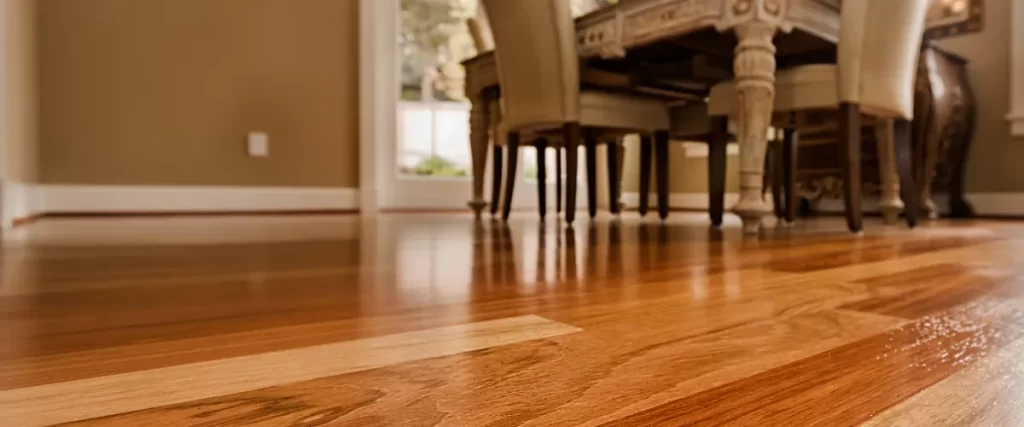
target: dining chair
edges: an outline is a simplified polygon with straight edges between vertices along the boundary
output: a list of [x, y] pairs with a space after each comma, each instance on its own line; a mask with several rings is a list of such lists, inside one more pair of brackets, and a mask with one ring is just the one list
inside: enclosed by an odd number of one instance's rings
[[[778, 71], [776, 75], [773, 126], [783, 128], [794, 140], [801, 127], [809, 124], [808, 115], [827, 110], [838, 113], [838, 131], [843, 154], [845, 215], [848, 227], [853, 233], [862, 231], [861, 182], [861, 120], [893, 120], [892, 138], [881, 138], [884, 145], [891, 140], [891, 146], [885, 149], [894, 155], [907, 224], [916, 227], [919, 201], [913, 170], [910, 131], [910, 121], [913, 117], [914, 84], [926, 10], [930, 0], [858, 0], [842, 2], [840, 29], [836, 64], [813, 64]], [[730, 116], [737, 115], [735, 82], [725, 82], [712, 87], [709, 97], [709, 115], [712, 128], [722, 128]]]
[[[709, 116], [707, 102], [695, 100], [674, 106], [670, 109], [671, 135], [672, 141], [704, 143], [708, 145], [707, 168], [708, 196], [708, 211], [712, 225], [716, 227], [722, 225], [725, 209], [724, 203], [726, 191], [727, 145], [736, 143], [736, 134], [735, 123], [730, 121], [724, 116]], [[795, 139], [791, 136], [783, 138], [779, 129], [769, 128], [767, 136], [769, 153], [778, 153], [778, 156], [766, 155], [765, 162], [765, 175], [763, 181], [764, 194], [771, 188], [775, 217], [788, 222], [794, 222], [796, 211], [795, 175], [791, 173], [790, 165], [795, 165]], [[648, 210], [648, 198], [641, 195], [640, 204], [641, 216]], [[644, 175], [641, 175], [640, 188], [649, 188], [649, 183], [644, 181]], [[641, 169], [649, 168], [641, 157]], [[785, 152], [785, 160], [781, 157]]]
[[[502, 115], [501, 126], [506, 133], [508, 152], [503, 212], [503, 219], [509, 218], [514, 189], [521, 133], [560, 131], [566, 150], [566, 168], [565, 221], [571, 225], [575, 218], [579, 142], [585, 138], [588, 171], [594, 170], [596, 163], [596, 147], [598, 143], [614, 141], [619, 136], [633, 133], [654, 135], [655, 150], [667, 150], [669, 122], [667, 109], [662, 99], [598, 90], [582, 90], [580, 86], [580, 61], [576, 49], [575, 28], [569, 5], [565, 0], [482, 0], [495, 42], [496, 61], [501, 89]], [[596, 214], [596, 182], [588, 172], [588, 195], [591, 217]], [[615, 147], [608, 152], [612, 164], [617, 163]], [[663, 174], [667, 185], [667, 171], [660, 167], [659, 179]], [[667, 216], [667, 199], [664, 208]]]
[[[562, 160], [561, 139], [559, 135], [549, 135], [545, 137], [534, 136], [530, 139], [537, 150], [538, 170], [538, 207], [541, 218], [546, 217], [546, 151], [549, 146], [554, 148], [556, 153], [555, 189], [556, 211], [561, 214], [562, 208]], [[491, 215], [495, 215], [500, 205], [503, 179], [502, 175], [503, 163], [503, 157], [506, 139], [505, 134], [501, 129], [501, 122], [502, 114], [500, 101], [496, 99], [491, 101], [489, 110], [491, 117], [489, 121], [491, 127], [493, 162]], [[468, 18], [466, 24], [478, 54], [494, 51], [494, 40], [488, 24], [475, 18]]]
[[[562, 214], [563, 188], [562, 157], [564, 149], [563, 139], [558, 132], [548, 132], [543, 135], [532, 135], [528, 138], [520, 137], [530, 141], [537, 148], [538, 170], [538, 184], [539, 212], [542, 219], [546, 216], [546, 186], [542, 189], [539, 184], [546, 179], [546, 152], [549, 147], [555, 150], [555, 191], [556, 213]], [[494, 99], [489, 107], [493, 150], [493, 165], [491, 214], [495, 215], [500, 204], [503, 179], [502, 175], [503, 159], [506, 137], [505, 133], [500, 130], [501, 116], [500, 100]], [[494, 51], [493, 36], [487, 23], [476, 18], [468, 18], [466, 23], [478, 54]], [[581, 84], [608, 87], [623, 88], [628, 87], [628, 76], [596, 70], [582, 70], [581, 75]], [[608, 173], [610, 197], [616, 201], [621, 193], [621, 185], [617, 181], [621, 175], [623, 151], [621, 141], [616, 141], [619, 148], [608, 160]], [[589, 182], [596, 182], [596, 171], [589, 169], [585, 173]], [[610, 204], [610, 211], [614, 214], [620, 213], [621, 207], [619, 203]], [[590, 210], [596, 213], [596, 207]]]

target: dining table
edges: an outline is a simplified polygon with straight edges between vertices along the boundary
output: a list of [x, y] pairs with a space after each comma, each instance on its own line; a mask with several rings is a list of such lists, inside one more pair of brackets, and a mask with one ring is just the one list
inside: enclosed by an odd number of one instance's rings
[[[670, 63], [674, 59], [710, 58], [731, 65], [731, 77], [735, 82], [738, 100], [735, 121], [739, 151], [739, 200], [731, 210], [741, 218], [745, 234], [757, 234], [769, 209], [762, 196], [762, 178], [768, 131], [773, 112], [775, 75], [777, 68], [834, 56], [839, 33], [841, 0], [621, 0], [615, 4], [600, 8], [575, 19], [577, 49], [583, 64], [598, 64], [630, 73], [632, 68], [657, 62]], [[487, 160], [492, 116], [489, 109], [500, 96], [500, 84], [493, 51], [462, 61], [465, 71], [465, 93], [470, 102], [470, 140], [472, 163], [472, 197], [468, 204], [478, 217], [489, 203], [484, 198], [484, 176]]]

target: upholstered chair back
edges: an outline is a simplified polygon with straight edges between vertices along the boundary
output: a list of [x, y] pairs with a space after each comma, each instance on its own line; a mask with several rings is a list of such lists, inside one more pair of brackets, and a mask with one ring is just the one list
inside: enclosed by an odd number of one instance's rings
[[911, 119], [913, 115], [913, 97], [918, 55], [924, 28], [925, 14], [930, 0], [847, 0], [842, 2], [840, 36], [838, 47], [838, 89], [839, 101], [858, 103], [865, 112], [883, 116]]
[[503, 105], [503, 126], [510, 131], [546, 127], [579, 120], [579, 61], [576, 49], [574, 24], [568, 0], [481, 0], [494, 38], [497, 65]]

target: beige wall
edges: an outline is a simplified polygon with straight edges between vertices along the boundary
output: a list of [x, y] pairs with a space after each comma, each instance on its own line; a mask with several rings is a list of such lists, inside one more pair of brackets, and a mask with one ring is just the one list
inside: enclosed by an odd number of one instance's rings
[[38, 154], [37, 119], [36, 40], [36, 4], [34, 0], [5, 0], [0, 6], [5, 8], [3, 15], [5, 32], [3, 51], [5, 67], [3, 75], [4, 99], [3, 121], [4, 125], [5, 163], [7, 178], [19, 182], [37, 182], [39, 177], [38, 170], [39, 158]]
[[1024, 159], [1024, 139], [1011, 137], [1005, 116], [1009, 113], [1010, 51], [1010, 2], [1022, 0], [984, 0], [986, 11], [983, 31], [979, 33], [949, 38], [938, 43], [943, 47], [966, 58], [969, 62], [968, 68], [978, 101], [978, 122], [967, 173], [967, 192], [1024, 192], [1024, 175], [1020, 168], [1020, 159]]
[[[358, 0], [39, 0], [41, 160], [40, 171], [42, 182], [83, 184], [311, 186], [357, 187], [358, 181], [357, 81], [358, 77]], [[246, 155], [244, 140], [250, 130], [270, 133], [270, 158], [251, 158]]]

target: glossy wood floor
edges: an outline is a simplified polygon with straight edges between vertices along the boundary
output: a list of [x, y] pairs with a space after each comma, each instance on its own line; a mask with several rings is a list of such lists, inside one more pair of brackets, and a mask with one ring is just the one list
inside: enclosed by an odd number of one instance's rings
[[0, 426], [80, 425], [85, 426], [621, 426], [680, 425], [794, 426], [1018, 426], [1024, 419], [1024, 263], [1024, 222], [935, 222], [913, 231], [869, 221], [863, 236], [848, 235], [840, 218], [805, 220], [792, 227], [768, 228], [759, 239], [743, 238], [736, 218], [722, 230], [710, 230], [703, 215], [676, 213], [666, 225], [627, 214], [620, 220], [604, 218], [568, 231], [553, 219], [544, 224], [523, 212], [509, 226], [459, 215], [317, 216], [46, 220], [5, 234], [0, 287]]

